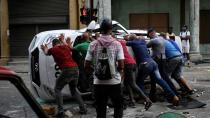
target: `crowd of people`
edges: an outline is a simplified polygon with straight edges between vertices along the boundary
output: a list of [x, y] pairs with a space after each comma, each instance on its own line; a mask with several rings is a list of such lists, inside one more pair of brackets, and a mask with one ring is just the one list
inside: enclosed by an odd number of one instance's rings
[[[46, 55], [52, 55], [56, 63], [62, 71], [60, 77], [57, 79], [55, 87], [55, 94], [58, 107], [58, 112], [56, 116], [61, 117], [64, 115], [63, 102], [61, 91], [64, 87], [64, 86], [68, 84], [72, 95], [75, 97], [79, 104], [80, 112], [82, 114], [86, 114], [87, 110], [86, 106], [77, 88], [82, 92], [92, 91], [97, 115], [97, 118], [106, 118], [106, 113], [108, 100], [111, 100], [114, 110], [114, 118], [123, 118], [123, 110], [128, 103], [123, 99], [125, 95], [129, 95], [129, 106], [135, 107], [136, 102], [135, 95], [140, 96], [144, 101], [145, 109], [147, 110], [151, 107], [153, 102], [156, 102], [156, 93], [157, 89], [156, 84], [158, 84], [162, 89], [164, 93], [164, 97], [171, 103], [176, 106], [178, 105], [182, 95], [188, 95], [193, 93], [193, 89], [188, 85], [183, 75], [184, 56], [186, 56], [189, 62], [189, 46], [186, 46], [189, 41], [190, 35], [185, 26], [182, 30], [183, 30], [180, 34], [181, 39], [187, 44], [182, 47], [175, 39], [175, 35], [170, 31], [167, 33], [161, 33], [158, 36], [154, 28], [148, 29], [148, 37], [151, 39], [147, 42], [144, 37], [138, 37], [134, 34], [124, 36], [124, 39], [116, 39], [112, 33], [112, 23], [110, 19], [104, 19], [100, 25], [100, 35], [98, 32], [93, 39], [87, 31], [82, 36], [75, 40], [74, 45], [69, 37], [65, 40], [63, 33], [58, 38], [53, 40], [52, 43], [53, 47], [49, 49], [46, 44], [41, 45], [41, 48]], [[149, 75], [150, 81], [150, 90], [148, 93], [145, 89], [145, 81]], [[180, 90], [175, 86], [172, 80], [172, 78], [178, 83]], [[132, 55], [128, 49], [129, 46], [132, 49], [133, 53]], [[152, 54], [149, 53], [148, 48], [152, 48]]]

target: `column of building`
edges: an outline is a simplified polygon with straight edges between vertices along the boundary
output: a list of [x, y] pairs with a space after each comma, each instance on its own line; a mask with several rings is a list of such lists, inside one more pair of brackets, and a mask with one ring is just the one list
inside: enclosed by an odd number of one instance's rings
[[111, 19], [111, 0], [99, 0], [99, 15], [98, 13], [99, 17], [99, 23], [103, 18], [107, 18]]
[[84, 1], [85, 0], [69, 0], [69, 28], [72, 29], [80, 29], [85, 27], [85, 25], [81, 24], [80, 21], [80, 8], [81, 8]]
[[1, 50], [0, 55], [0, 64], [2, 65], [7, 63], [9, 56], [9, 27], [8, 12], [8, 0], [0, 0], [0, 40], [1, 38], [0, 43], [1, 47], [0, 52]]
[[190, 28], [191, 34], [190, 47], [191, 45], [190, 49], [190, 53], [191, 59], [192, 61], [196, 61], [201, 60], [202, 56], [201, 58], [199, 45], [200, 44], [199, 39], [200, 31], [199, 27], [200, 29], [200, 19], [199, 21], [200, 17], [200, 0], [190, 0]]

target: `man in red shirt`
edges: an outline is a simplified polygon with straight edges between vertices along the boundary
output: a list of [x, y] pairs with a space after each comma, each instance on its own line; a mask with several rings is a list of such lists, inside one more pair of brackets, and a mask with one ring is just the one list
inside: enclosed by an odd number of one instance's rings
[[52, 42], [53, 47], [49, 49], [48, 48], [46, 44], [45, 45], [41, 45], [41, 48], [45, 54], [46, 55], [52, 55], [54, 59], [54, 60], [61, 70], [61, 73], [59, 77], [56, 81], [55, 88], [54, 87], [56, 100], [58, 107], [58, 114], [57, 112], [56, 116], [60, 117], [64, 116], [63, 101], [62, 93], [61, 92], [65, 85], [68, 84], [72, 95], [75, 96], [75, 97], [79, 103], [80, 111], [81, 114], [83, 114], [87, 112], [83, 101], [79, 92], [77, 88], [78, 78], [78, 67], [76, 63], [72, 58], [72, 50], [70, 38], [68, 39], [66, 43], [64, 40], [64, 36], [62, 35], [58, 38], [60, 39], [54, 39]]
[[136, 69], [136, 62], [132, 56], [130, 55], [126, 46], [126, 38], [125, 36], [125, 40], [119, 40], [120, 44], [121, 43], [123, 50], [125, 59], [124, 60], [125, 67], [124, 68], [124, 84], [129, 93], [129, 95], [131, 102], [131, 106], [135, 106], [135, 102], [134, 97], [132, 93], [132, 90], [145, 99], [146, 105], [145, 103], [145, 108], [146, 110], [149, 109], [149, 108], [152, 104], [151, 100], [146, 96], [142, 90], [138, 87], [136, 83], [136, 78], [135, 80], [136, 76], [135, 75], [137, 67]]

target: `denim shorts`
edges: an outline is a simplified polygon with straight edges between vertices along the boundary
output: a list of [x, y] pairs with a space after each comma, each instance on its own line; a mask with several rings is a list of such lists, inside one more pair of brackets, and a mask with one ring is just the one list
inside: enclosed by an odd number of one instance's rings
[[175, 79], [181, 79], [181, 78], [183, 75], [183, 60], [181, 56], [179, 57], [178, 57], [171, 59], [166, 62], [166, 67], [165, 68], [168, 75]]

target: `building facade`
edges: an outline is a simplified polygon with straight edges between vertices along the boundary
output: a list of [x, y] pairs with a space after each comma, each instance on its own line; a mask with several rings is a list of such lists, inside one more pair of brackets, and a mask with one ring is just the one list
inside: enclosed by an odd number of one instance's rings
[[210, 54], [210, 26], [210, 1], [208, 0], [134, 0], [130, 1], [126, 0], [112, 0], [112, 19], [114, 19], [118, 21], [129, 29], [146, 29], [149, 27], [154, 27], [159, 31], [167, 31], [169, 27], [173, 27], [173, 29], [176, 35], [179, 35], [180, 29], [182, 25], [186, 24], [189, 28], [192, 33], [191, 50], [192, 48], [191, 53], [193, 53]]
[[35, 0], [0, 0], [0, 30], [1, 34], [0, 49], [0, 61], [4, 61], [11, 57], [27, 57], [28, 53], [28, 47], [34, 35], [42, 31], [48, 30], [59, 29], [64, 29], [68, 28], [73, 29], [79, 29], [85, 26], [80, 23], [80, 9], [84, 5], [89, 8], [92, 7], [98, 9], [97, 18], [98, 16], [98, 21], [105, 17], [111, 18], [119, 22], [124, 26], [129, 29], [146, 29], [149, 27], [154, 27], [158, 31], [164, 32], [168, 31], [168, 27], [173, 27], [174, 33], [179, 36], [180, 29], [182, 25], [186, 24], [189, 28], [191, 32], [192, 36], [191, 45], [191, 54], [200, 57], [200, 54], [210, 54], [210, 21], [210, 0], [130, 0], [132, 1], [124, 0], [56, 0]]

